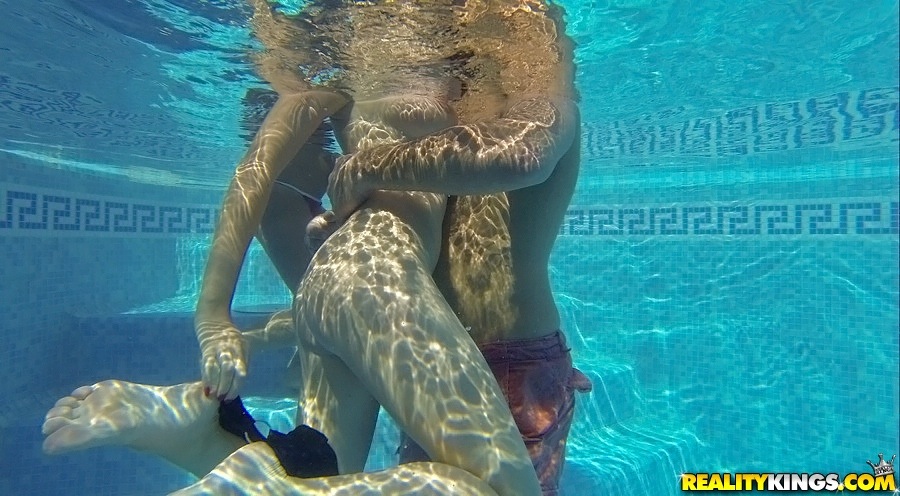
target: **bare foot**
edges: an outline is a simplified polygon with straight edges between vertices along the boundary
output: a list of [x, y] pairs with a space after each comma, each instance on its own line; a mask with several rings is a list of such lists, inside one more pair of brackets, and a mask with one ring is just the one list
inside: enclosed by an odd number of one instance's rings
[[205, 474], [243, 443], [240, 439], [227, 433], [218, 426], [217, 417], [218, 402], [204, 397], [200, 382], [166, 387], [142, 385], [110, 379], [91, 386], [80, 387], [62, 399], [47, 413], [42, 430], [45, 437], [43, 448], [46, 454], [56, 454], [106, 445], [124, 446], [158, 455], [198, 475]]

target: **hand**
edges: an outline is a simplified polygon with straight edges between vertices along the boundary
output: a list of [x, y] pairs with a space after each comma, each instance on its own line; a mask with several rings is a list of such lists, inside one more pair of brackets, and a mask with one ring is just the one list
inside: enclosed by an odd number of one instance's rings
[[366, 160], [364, 151], [349, 155], [345, 155], [337, 159], [334, 169], [330, 175], [327, 193], [331, 203], [334, 220], [340, 225], [366, 200], [371, 192], [363, 180], [359, 164]]
[[308, 249], [313, 253], [318, 250], [328, 237], [336, 231], [342, 225], [338, 221], [333, 211], [327, 211], [312, 219], [307, 226], [306, 231], [306, 241]]
[[236, 397], [247, 373], [247, 345], [241, 332], [237, 330], [230, 321], [203, 321], [197, 324], [197, 334], [200, 341], [201, 351], [201, 374], [205, 395], [223, 400], [230, 400]]

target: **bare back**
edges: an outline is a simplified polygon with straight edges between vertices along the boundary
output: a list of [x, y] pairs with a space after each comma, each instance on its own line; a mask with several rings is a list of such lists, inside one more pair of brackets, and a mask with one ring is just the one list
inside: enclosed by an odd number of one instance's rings
[[[560, 322], [549, 283], [548, 260], [566, 209], [573, 194], [580, 164], [580, 143], [577, 137], [546, 181], [533, 186], [495, 195], [458, 197], [451, 199], [445, 219], [442, 255], [434, 275], [437, 284], [477, 343], [507, 339], [519, 339], [546, 335], [559, 328]], [[478, 64], [483, 68], [491, 68], [493, 72], [481, 74], [477, 85], [498, 91], [502, 98], [471, 91], [454, 105], [462, 120], [481, 109], [502, 103], [505, 115], [515, 114], [522, 106], [532, 105], [523, 115], [557, 118], [560, 111], [573, 113], [572, 119], [578, 124], [577, 93], [574, 84], [574, 45], [565, 33], [561, 9], [538, 2], [496, 0], [482, 3], [491, 7], [474, 17], [469, 28], [483, 38], [479, 44], [474, 37], [467, 41], [478, 48], [476, 58], [493, 62]]]

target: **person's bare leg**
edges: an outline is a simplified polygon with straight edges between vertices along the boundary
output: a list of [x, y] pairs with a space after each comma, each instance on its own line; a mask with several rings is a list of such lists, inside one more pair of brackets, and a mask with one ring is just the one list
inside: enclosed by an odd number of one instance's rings
[[[46, 415], [42, 430], [45, 437], [43, 449], [46, 454], [58, 454], [107, 445], [123, 446], [160, 456], [199, 477], [204, 475], [246, 442], [227, 432], [218, 425], [217, 416], [218, 401], [204, 396], [200, 382], [166, 386], [146, 385], [117, 380], [108, 380], [93, 385], [79, 387], [69, 395], [60, 399]], [[296, 334], [290, 309], [274, 313], [265, 327], [245, 332], [244, 336], [253, 354], [264, 350], [296, 345]], [[299, 360], [293, 360], [291, 378], [295, 385], [299, 380]], [[292, 389], [286, 385], [284, 392], [286, 397], [296, 395], [296, 386]]]
[[263, 351], [288, 347], [296, 346], [297, 342], [291, 311], [287, 309], [274, 313], [263, 328], [249, 330], [242, 333], [251, 354], [255, 355]]
[[[44, 428], [45, 435], [44, 450], [50, 454], [79, 450], [102, 445], [121, 445], [158, 455], [199, 476], [205, 474], [244, 443], [238, 438], [222, 430], [216, 422], [217, 400], [205, 398], [199, 383], [170, 386], [152, 386], [119, 381], [105, 381], [95, 385], [81, 387], [62, 399], [48, 412]], [[287, 284], [295, 290], [311, 256], [303, 241], [303, 226], [312, 216], [307, 203], [292, 192], [279, 190], [272, 197], [260, 229], [276, 241], [278, 257], [274, 260]], [[253, 354], [268, 349], [296, 346], [297, 339], [290, 310], [274, 314], [263, 328], [241, 333], [245, 344]], [[327, 178], [327, 170], [322, 170], [317, 184], [302, 183], [310, 178], [299, 173], [305, 168], [325, 169], [323, 150], [319, 145], [304, 147], [283, 175], [282, 179], [320, 193]], [[299, 383], [299, 360], [293, 360], [290, 377], [295, 385]], [[296, 388], [285, 387], [284, 396], [296, 396]]]
[[237, 437], [224, 431], [217, 423], [218, 401], [206, 398], [202, 393], [202, 385], [198, 382], [165, 387], [141, 385], [122, 381], [111, 380], [79, 388], [60, 400], [47, 414], [42, 430], [46, 438], [43, 444], [44, 453], [56, 454], [107, 445], [124, 446], [157, 455], [200, 477], [206, 474], [225, 458], [246, 443]]
[[[346, 365], [358, 385], [334, 382], [333, 389], [359, 386], [373, 396], [411, 437], [422, 445], [434, 461], [462, 468], [487, 482], [500, 494], [524, 495], [539, 492], [539, 485], [528, 454], [497, 383], [483, 357], [434, 284], [430, 275], [439, 244], [423, 220], [422, 202], [440, 202], [441, 196], [379, 192], [325, 243], [315, 256], [295, 298], [294, 309], [301, 347], [324, 356], [329, 353]], [[340, 460], [356, 454], [358, 440], [343, 440], [341, 430], [360, 419], [352, 411], [331, 409], [328, 395], [316, 399], [317, 391], [306, 391], [302, 407], [305, 423], [323, 432], [330, 440]]]
[[293, 495], [366, 496], [372, 495], [423, 496], [469, 495], [496, 496], [496, 492], [482, 480], [459, 468], [437, 463], [415, 463], [398, 466], [382, 471], [369, 473], [359, 473], [321, 478], [304, 479], [288, 477], [269, 446], [264, 443], [252, 443], [241, 448], [225, 462], [195, 484], [170, 494], [174, 496], [223, 496], [274, 495], [289, 496]]
[[[269, 449], [256, 443], [238, 450], [199, 483], [177, 494], [301, 494], [334, 493], [338, 488], [353, 494], [418, 494], [441, 475], [434, 470], [450, 470], [448, 484], [459, 484], [474, 494], [491, 494], [486, 486], [471, 486], [474, 475], [498, 494], [522, 496], [539, 493], [539, 485], [530, 460], [498, 386], [484, 359], [435, 287], [429, 273], [433, 256], [420, 246], [422, 239], [390, 213], [376, 208], [359, 211], [318, 252], [296, 296], [294, 309], [301, 346], [308, 355], [304, 360], [304, 375], [309, 378], [301, 396], [302, 421], [324, 433], [337, 454], [341, 473], [360, 468], [360, 459], [371, 441], [369, 394], [380, 402], [397, 422], [440, 463], [407, 465], [376, 474], [357, 473], [313, 480], [288, 478]], [[406, 211], [415, 208], [405, 201]]]
[[[486, 481], [500, 494], [528, 494], [539, 490], [535, 473], [507, 405], [483, 357], [434, 284], [430, 274], [438, 249], [432, 245], [433, 224], [440, 225], [441, 215], [430, 224], [414, 214], [431, 195], [408, 195], [381, 192], [334, 234], [318, 252], [294, 300], [301, 347], [323, 357], [332, 354], [357, 378], [352, 381], [338, 379], [322, 392], [307, 388], [301, 402], [302, 421], [326, 434], [335, 449], [342, 473], [351, 467], [370, 440], [340, 436], [345, 426], [366, 423], [354, 410], [328, 408], [334, 404], [328, 391], [358, 388], [377, 399], [406, 432], [422, 444], [434, 460], [459, 467]], [[442, 125], [452, 124], [455, 117], [438, 105], [421, 105], [417, 114], [415, 101], [401, 98], [354, 104], [344, 138], [364, 149], [371, 145], [379, 125], [402, 116], [410, 126], [407, 137], [416, 137], [415, 128], [432, 133], [418, 116], [442, 115]], [[415, 234], [406, 239], [411, 226]]]
[[367, 390], [365, 386], [339, 358], [329, 353], [318, 354], [301, 345], [299, 352], [303, 372], [297, 414], [297, 425], [306, 424], [324, 433], [337, 456], [339, 472], [343, 474], [363, 471], [372, 442], [380, 405]]

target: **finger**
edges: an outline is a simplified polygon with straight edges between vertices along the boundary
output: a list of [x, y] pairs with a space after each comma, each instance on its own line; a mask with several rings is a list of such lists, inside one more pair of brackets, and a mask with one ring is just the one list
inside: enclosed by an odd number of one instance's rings
[[225, 392], [224, 396], [226, 401], [230, 401], [236, 398], [239, 394], [239, 392], [243, 383], [243, 378], [244, 376], [238, 373], [237, 369], [235, 369], [235, 372], [232, 377], [232, 381], [229, 387], [228, 391]]
[[332, 198], [332, 214], [334, 222], [341, 223], [345, 222], [355, 211], [359, 209], [365, 199], [352, 194], [349, 190], [343, 190], [341, 194], [336, 194], [330, 198]]
[[337, 219], [335, 214], [332, 210], [328, 210], [317, 216], [317, 217], [323, 225], [328, 225], [337, 222]]
[[315, 229], [307, 234], [307, 243], [308, 247], [313, 253], [319, 249], [334, 232], [336, 230], [326, 228], [324, 229]]
[[220, 355], [219, 364], [220, 371], [217, 384], [213, 396], [222, 400], [222, 395], [226, 395], [230, 388], [233, 380], [233, 362], [229, 353], [224, 353]]
[[247, 364], [245, 360], [239, 356], [235, 360], [234, 368], [236, 376], [239, 378], [245, 377], [247, 373]]
[[351, 210], [345, 214], [342, 213], [344, 209], [339, 209], [335, 206], [334, 210], [329, 210], [322, 214], [324, 222], [322, 229], [326, 237], [330, 236], [332, 234], [344, 224], [347, 219], [355, 210]]
[[307, 226], [307, 236], [319, 238], [324, 234], [326, 235], [330, 231], [329, 226], [335, 223], [333, 212], [328, 211], [311, 219]]
[[247, 374], [247, 368], [246, 361], [240, 358], [235, 360], [233, 371], [234, 371], [231, 385], [229, 389], [226, 393], [226, 400], [232, 400], [238, 396], [240, 390], [243, 384], [244, 379]]
[[204, 392], [208, 397], [212, 396], [216, 393], [219, 379], [219, 368], [218, 364], [214, 358], [210, 357], [204, 360], [201, 376], [204, 387]]

